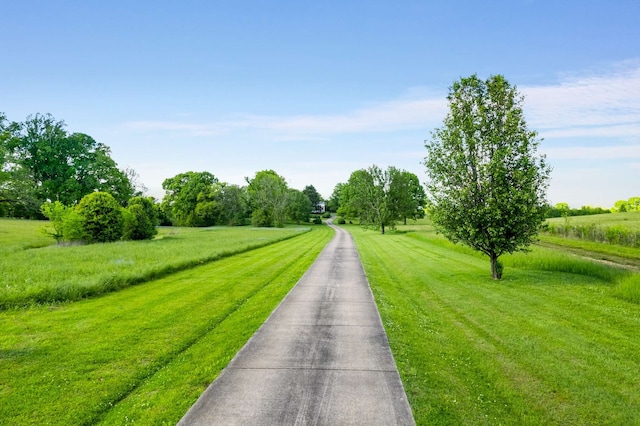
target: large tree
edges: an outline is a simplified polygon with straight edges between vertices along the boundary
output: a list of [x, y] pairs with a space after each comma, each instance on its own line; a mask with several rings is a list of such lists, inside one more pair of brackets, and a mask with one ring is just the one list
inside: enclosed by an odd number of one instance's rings
[[253, 210], [252, 219], [254, 226], [268, 226], [283, 227], [286, 214], [286, 209], [289, 199], [288, 187], [285, 179], [272, 170], [264, 170], [256, 173], [254, 179], [247, 179], [248, 185], [247, 190], [249, 201]]
[[8, 176], [7, 181], [2, 187], [5, 196], [12, 204], [22, 206], [23, 211], [32, 210], [39, 211], [39, 206], [46, 201], [59, 201], [66, 205], [76, 204], [86, 195], [95, 191], [109, 192], [123, 206], [134, 194], [134, 189], [126, 174], [117, 167], [107, 146], [96, 142], [92, 137], [82, 133], [68, 134], [63, 121], [57, 121], [51, 114], [28, 116], [24, 123], [13, 123], [9, 126], [2, 125], [0, 141], [0, 155], [4, 154], [2, 169]]
[[429, 214], [436, 228], [453, 242], [461, 242], [489, 256], [493, 279], [501, 279], [502, 267], [498, 260], [502, 254], [526, 249], [537, 233], [544, 217], [550, 168], [542, 155], [536, 154], [539, 143], [536, 132], [528, 129], [522, 109], [523, 97], [502, 75], [493, 76], [484, 81], [473, 75], [455, 82], [448, 93], [449, 111], [441, 127], [434, 130], [430, 141], [425, 142], [427, 153], [425, 163], [429, 180], [427, 184]]
[[320, 209], [318, 207], [323, 200], [321, 196], [313, 185], [307, 185], [303, 190], [302, 192], [308, 197], [310, 201], [312, 206], [312, 210], [316, 211]]
[[391, 167], [386, 170], [374, 165], [366, 169], [358, 170], [352, 173], [347, 183], [341, 188], [340, 199], [340, 206], [338, 213], [346, 217], [358, 218], [361, 224], [372, 225], [379, 229], [384, 235], [386, 227], [394, 227], [396, 222], [406, 213], [409, 204], [405, 201], [411, 198], [411, 185], [405, 184], [407, 172]]
[[214, 175], [208, 172], [197, 172], [189, 171], [164, 180], [162, 186], [165, 191], [165, 195], [162, 202], [162, 208], [168, 215], [174, 226], [206, 226], [216, 224], [211, 223], [207, 220], [213, 213], [214, 205], [212, 204], [218, 180]]
[[426, 201], [426, 195], [424, 189], [416, 175], [410, 172], [396, 169], [392, 169], [393, 176], [391, 176], [389, 192], [394, 202], [397, 206], [398, 212], [405, 225], [407, 224], [407, 218], [415, 220], [424, 217], [424, 205]]

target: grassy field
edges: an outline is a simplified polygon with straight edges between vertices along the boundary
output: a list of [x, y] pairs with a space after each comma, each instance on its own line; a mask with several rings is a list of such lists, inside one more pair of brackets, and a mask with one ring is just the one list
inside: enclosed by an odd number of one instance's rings
[[0, 269], [3, 273], [0, 279], [0, 309], [36, 304], [78, 300], [117, 290], [130, 285], [149, 281], [182, 270], [298, 235], [303, 232], [307, 232], [310, 228], [259, 229], [249, 228], [164, 228], [156, 239], [149, 241], [132, 241], [84, 246], [68, 246], [52, 245], [40, 247], [53, 239], [42, 240], [40, 231], [46, 222], [13, 221], [0, 220], [0, 226], [3, 231], [1, 243], [6, 244], [0, 259]]
[[582, 216], [548, 219], [546, 223], [546, 230], [542, 236], [559, 237], [569, 240], [576, 239], [587, 242], [605, 243], [615, 246], [624, 246], [636, 249], [640, 249], [640, 213], [636, 212]]
[[[293, 232], [297, 237], [231, 256], [150, 282], [75, 303], [8, 310], [0, 313], [0, 424], [125, 424], [130, 423], [155, 424], [175, 424], [260, 325], [310, 265], [334, 233], [329, 228], [321, 225], [305, 233]], [[223, 238], [227, 230], [201, 231], [199, 239], [218, 238], [226, 247], [239, 238], [237, 233], [228, 241]], [[246, 229], [233, 231], [272, 241], [281, 232], [274, 230], [254, 231]], [[170, 237], [170, 253], [176, 253], [177, 247], [183, 247], [179, 235]], [[196, 240], [190, 239], [188, 245], [197, 245]]]
[[640, 424], [640, 306], [615, 297], [615, 283], [630, 277], [628, 271], [542, 247], [536, 247], [532, 253], [504, 257], [505, 275], [501, 282], [491, 280], [488, 260], [460, 246], [453, 246], [425, 226], [399, 227], [399, 232], [385, 235], [355, 227], [346, 227], [353, 234], [379, 308], [402, 379], [418, 424]]
[[564, 224], [566, 220], [573, 224], [579, 225], [594, 224], [598, 226], [616, 226], [620, 225], [634, 231], [640, 231], [640, 212], [626, 212], [624, 213], [577, 216], [573, 216], [566, 218], [555, 218], [547, 219], [547, 223], [560, 224]]

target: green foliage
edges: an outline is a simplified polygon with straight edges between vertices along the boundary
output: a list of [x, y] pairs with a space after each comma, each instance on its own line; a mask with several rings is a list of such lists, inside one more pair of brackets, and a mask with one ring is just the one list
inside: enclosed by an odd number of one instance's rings
[[331, 196], [329, 200], [327, 200], [326, 207], [327, 211], [332, 212], [337, 212], [341, 206], [340, 199], [341, 201], [342, 190], [346, 184], [344, 183], [339, 183], [335, 185], [335, 186]]
[[554, 206], [548, 208], [545, 217], [548, 218], [553, 218], [571, 216], [583, 216], [605, 214], [611, 213], [611, 210], [604, 209], [600, 207], [583, 206], [578, 209], [571, 209], [567, 203], [559, 203]]
[[123, 239], [128, 240], [143, 240], [152, 239], [157, 233], [157, 227], [158, 221], [157, 212], [154, 206], [153, 197], [134, 197], [129, 200], [127, 208], [125, 209]]
[[344, 225], [342, 224], [346, 224], [346, 220], [342, 217], [338, 217], [337, 220], [337, 224]]
[[321, 196], [313, 185], [307, 185], [303, 190], [302, 192], [309, 198], [312, 208], [313, 211], [317, 211], [318, 209], [317, 207], [321, 201], [323, 201]]
[[329, 218], [331, 217], [331, 213], [327, 211], [328, 212], [323, 213], [322, 216], [324, 218]]
[[253, 211], [252, 222], [255, 226], [268, 226], [283, 227], [287, 211], [287, 206], [289, 199], [289, 194], [287, 185], [285, 179], [272, 170], [264, 170], [256, 173], [254, 179], [247, 179], [248, 183], [247, 191], [249, 203]]
[[99, 243], [119, 241], [122, 238], [124, 230], [124, 219], [121, 207], [114, 197], [107, 193], [103, 192], [95, 192], [82, 198], [76, 209], [77, 212], [81, 219], [84, 240], [88, 243]]
[[538, 144], [536, 132], [528, 130], [521, 106], [523, 99], [514, 88], [500, 74], [482, 82], [474, 75], [455, 82], [448, 96], [449, 110], [442, 127], [433, 131], [431, 141], [426, 143], [427, 155], [425, 162], [429, 179], [427, 186], [429, 197], [428, 209], [431, 219], [441, 233], [454, 242], [461, 242], [489, 256], [492, 268], [492, 277], [498, 280], [497, 259], [503, 254], [525, 249], [531, 243], [544, 219], [546, 204], [545, 196], [550, 170], [543, 156], [536, 156]]
[[165, 195], [162, 202], [162, 206], [174, 226], [210, 226], [215, 224], [215, 203], [214, 199], [217, 190], [218, 179], [212, 174], [208, 172], [195, 172], [189, 171], [167, 179], [163, 182], [162, 186], [165, 191]]
[[53, 226], [54, 232], [44, 231], [56, 239], [57, 243], [64, 242], [84, 241], [85, 237], [82, 221], [82, 218], [74, 207], [68, 207], [57, 201], [52, 203], [50, 202], [45, 203], [41, 206], [41, 210], [44, 216], [48, 218]]
[[[13, 204], [12, 215], [35, 216], [39, 211], [39, 206], [48, 201], [59, 201], [65, 205], [74, 205], [84, 196], [95, 191], [109, 192], [122, 206], [134, 193], [134, 188], [126, 173], [120, 170], [110, 156], [109, 148], [85, 134], [79, 133], [68, 134], [63, 121], [57, 121], [51, 114], [28, 116], [24, 123], [13, 123], [8, 137], [2, 137], [0, 151], [12, 166], [6, 170], [9, 180], [3, 191], [8, 203]], [[34, 206], [37, 210], [33, 212]]]
[[308, 222], [312, 208], [312, 204], [307, 195], [303, 192], [293, 189], [289, 189], [289, 198], [287, 204], [287, 214], [289, 218], [298, 224], [302, 222]]
[[397, 220], [411, 215], [413, 218], [418, 208], [417, 190], [414, 184], [413, 174], [391, 167], [386, 170], [381, 170], [378, 166], [374, 165], [367, 169], [358, 170], [352, 173], [347, 184], [342, 186], [340, 192], [340, 207], [337, 214], [348, 217], [358, 218], [363, 225], [372, 225], [378, 229], [384, 234], [386, 227], [394, 228]]
[[314, 218], [312, 223], [316, 224], [317, 225], [321, 225], [323, 222], [321, 218], [320, 217], [316, 217]]

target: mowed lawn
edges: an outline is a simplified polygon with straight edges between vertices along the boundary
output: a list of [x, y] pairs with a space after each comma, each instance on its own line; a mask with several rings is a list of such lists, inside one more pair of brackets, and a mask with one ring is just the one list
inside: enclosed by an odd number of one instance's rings
[[269, 315], [284, 296], [308, 268], [333, 235], [333, 231], [324, 225], [289, 239], [228, 257], [156, 280], [79, 302], [0, 311], [0, 424], [158, 424], [175, 424]]
[[[505, 257], [504, 279], [498, 282], [491, 280], [488, 259], [455, 247], [426, 227], [415, 227], [416, 232], [381, 234], [347, 225], [354, 237], [377, 303], [417, 424], [548, 424], [567, 425], [604, 424], [625, 425], [640, 424], [640, 306], [614, 297], [615, 277], [627, 274], [600, 264], [578, 265], [588, 260], [568, 258], [563, 253], [543, 248], [534, 248], [530, 264], [524, 254]], [[570, 269], [590, 272], [582, 275], [541, 269], [561, 269], [565, 262]]]

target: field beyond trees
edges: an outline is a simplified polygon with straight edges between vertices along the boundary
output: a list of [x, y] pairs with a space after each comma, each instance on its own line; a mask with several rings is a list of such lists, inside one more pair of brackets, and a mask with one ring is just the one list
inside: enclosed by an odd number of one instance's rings
[[504, 256], [504, 277], [499, 283], [491, 279], [487, 258], [461, 246], [455, 246], [436, 234], [429, 225], [400, 227], [398, 232], [384, 236], [352, 226], [347, 227], [355, 239], [388, 335], [393, 353], [418, 424], [637, 424], [640, 420], [640, 333], [640, 305], [621, 299], [617, 293], [617, 283], [632, 275], [629, 271], [554, 249], [536, 246], [531, 253]]

